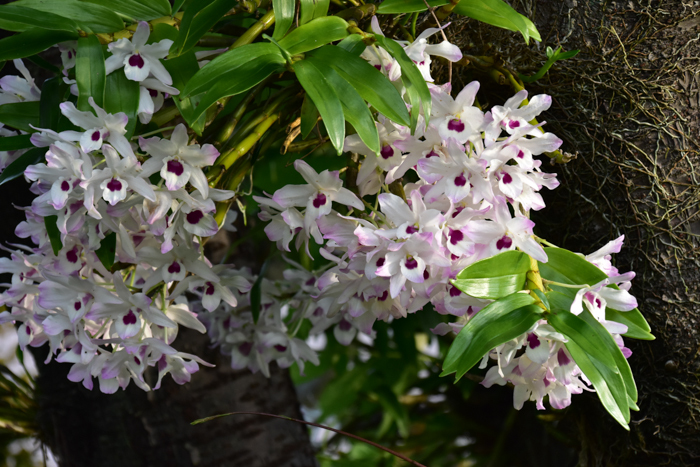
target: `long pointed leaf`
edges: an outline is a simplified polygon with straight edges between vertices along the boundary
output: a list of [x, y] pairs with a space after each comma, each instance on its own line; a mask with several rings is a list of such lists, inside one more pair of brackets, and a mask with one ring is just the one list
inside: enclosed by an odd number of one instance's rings
[[330, 139], [338, 154], [342, 153], [345, 135], [344, 114], [341, 102], [330, 81], [314, 64], [307, 60], [303, 60], [295, 63], [294, 68], [299, 81], [316, 106], [322, 118]]
[[106, 79], [105, 60], [101, 44], [95, 35], [79, 38], [78, 43], [76, 59], [76, 77], [79, 94], [77, 108], [84, 111], [91, 110], [88, 100], [91, 96], [99, 107], [103, 107], [105, 91]]
[[368, 102], [381, 113], [393, 121], [406, 126], [410, 125], [410, 118], [405, 103], [396, 89], [384, 75], [366, 61], [337, 46], [324, 46], [310, 53], [310, 56], [320, 59], [337, 71], [345, 80], [351, 84], [364, 100]]
[[374, 119], [368, 107], [364, 101], [351, 85], [351, 84], [342, 78], [334, 69], [330, 67], [324, 62], [313, 58], [306, 59], [312, 62], [317, 69], [321, 72], [328, 81], [340, 99], [343, 109], [345, 119], [351, 124], [368, 148], [378, 154], [381, 148], [378, 132]]
[[62, 42], [77, 39], [78, 35], [77, 32], [63, 31], [54, 31], [42, 29], [31, 29], [0, 40], [0, 61], [10, 60], [20, 58], [31, 56], [43, 51], [56, 44]]
[[419, 97], [426, 127], [428, 126], [430, 117], [432, 104], [430, 92], [425, 81], [425, 80], [413, 61], [407, 56], [402, 46], [392, 39], [376, 34], [375, 35], [378, 44], [390, 53], [397, 61], [401, 67], [402, 77], [406, 78], [415, 88]]
[[292, 55], [303, 53], [320, 47], [331, 42], [342, 40], [350, 34], [347, 32], [348, 24], [345, 20], [336, 16], [319, 17], [296, 29], [279, 41], [279, 45], [286, 50]]
[[273, 35], [273, 39], [280, 40], [287, 32], [291, 26], [294, 18], [296, 0], [273, 0], [273, 9], [275, 16], [275, 25]]
[[313, 19], [326, 16], [328, 11], [330, 0], [300, 0], [300, 12], [299, 21], [300, 25], [305, 24]]

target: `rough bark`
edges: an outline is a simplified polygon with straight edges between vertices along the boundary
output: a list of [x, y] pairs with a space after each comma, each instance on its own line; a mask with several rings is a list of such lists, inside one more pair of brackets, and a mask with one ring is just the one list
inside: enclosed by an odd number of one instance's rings
[[228, 416], [194, 426], [190, 422], [208, 416], [237, 411], [258, 411], [301, 418], [298, 402], [288, 371], [273, 367], [271, 378], [245, 371], [233, 371], [216, 349], [208, 349], [207, 337], [184, 331], [177, 341], [186, 343], [184, 351], [196, 353], [217, 364], [217, 368], [204, 368], [194, 375], [190, 383], [179, 387], [169, 378], [158, 391], [146, 393], [132, 386], [113, 395], [104, 395], [95, 390], [91, 392], [65, 378], [69, 365], [53, 363], [43, 367], [37, 383], [41, 431], [45, 441], [59, 460], [61, 467], [144, 467], [157, 466], [190, 467], [194, 466], [307, 467], [317, 464], [304, 426], [288, 421], [248, 415]]
[[[533, 93], [545, 92], [553, 96], [554, 104], [544, 117], [548, 129], [565, 140], [563, 150], [578, 154], [578, 159], [558, 169], [562, 186], [546, 198], [548, 208], [537, 219], [540, 233], [558, 245], [577, 251], [590, 252], [621, 233], [626, 235], [625, 247], [617, 260], [620, 271], [633, 270], [638, 272], [632, 290], [658, 339], [651, 342], [625, 340], [634, 352], [630, 361], [640, 392], [640, 412], [633, 414], [629, 434], [619, 427], [602, 409], [594, 396], [576, 396], [566, 418], [580, 429], [580, 465], [666, 465], [683, 466], [700, 465], [700, 383], [700, 337], [698, 333], [700, 277], [698, 252], [700, 228], [698, 209], [700, 190], [697, 170], [699, 166], [700, 10], [697, 3], [678, 0], [648, 1], [512, 0], [512, 5], [534, 19], [546, 45], [582, 50], [575, 59], [557, 63], [544, 79], [526, 87]], [[498, 56], [511, 68], [530, 75], [544, 59], [544, 52], [524, 45], [518, 35], [497, 32], [470, 22], [453, 28], [468, 54]], [[467, 71], [461, 77], [467, 81], [473, 76]]]

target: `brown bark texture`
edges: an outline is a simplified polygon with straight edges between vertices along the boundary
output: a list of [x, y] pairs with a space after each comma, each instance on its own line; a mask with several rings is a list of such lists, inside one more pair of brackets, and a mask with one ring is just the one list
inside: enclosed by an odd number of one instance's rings
[[237, 415], [224, 417], [193, 426], [189, 422], [213, 415], [239, 411], [256, 411], [301, 418], [297, 397], [288, 371], [274, 366], [270, 378], [247, 371], [233, 371], [218, 350], [208, 348], [208, 337], [185, 331], [177, 340], [185, 345], [183, 351], [195, 353], [216, 364], [217, 368], [201, 368], [186, 385], [178, 386], [168, 376], [160, 390], [146, 393], [132, 385], [128, 388], [113, 395], [103, 395], [96, 388], [91, 392], [65, 378], [69, 365], [54, 362], [42, 368], [37, 391], [42, 436], [59, 460], [61, 467], [149, 467], [153, 466], [192, 467], [244, 466], [249, 467], [311, 467], [317, 464], [305, 426], [289, 421], [250, 415]]
[[[629, 361], [639, 387], [641, 411], [633, 413], [628, 434], [605, 413], [594, 395], [577, 396], [564, 417], [578, 426], [580, 446], [579, 466], [700, 465], [700, 305], [699, 239], [700, 167], [700, 4], [679, 0], [652, 1], [514, 0], [509, 3], [535, 20], [543, 40], [540, 49], [525, 46], [520, 36], [466, 21], [449, 28], [465, 53], [498, 57], [506, 67], [531, 76], [544, 61], [544, 45], [562, 45], [565, 50], [581, 49], [579, 56], [556, 64], [544, 79], [526, 86], [531, 95], [544, 92], [553, 96], [553, 107], [539, 118], [548, 122], [546, 128], [564, 140], [562, 150], [579, 155], [572, 163], [555, 168], [563, 185], [546, 197], [546, 210], [536, 218], [539, 234], [564, 248], [589, 253], [621, 234], [626, 234], [624, 250], [616, 257], [619, 271], [634, 270], [637, 274], [632, 290], [657, 339], [653, 341], [625, 341], [634, 353]], [[485, 79], [476, 68], [459, 70], [455, 89], [474, 78]], [[492, 84], [501, 95], [513, 92], [503, 85]]]

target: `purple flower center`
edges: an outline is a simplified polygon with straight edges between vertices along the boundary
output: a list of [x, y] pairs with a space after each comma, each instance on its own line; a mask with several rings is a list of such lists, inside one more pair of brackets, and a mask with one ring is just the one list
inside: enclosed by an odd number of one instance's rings
[[449, 238], [451, 244], [456, 245], [456, 244], [464, 239], [464, 234], [459, 230], [450, 230]]
[[386, 160], [387, 159], [388, 159], [394, 155], [394, 149], [389, 145], [385, 145], [381, 147], [380, 153], [382, 158]]
[[137, 322], [137, 318], [133, 310], [129, 310], [129, 312], [124, 316], [122, 320], [125, 326], [126, 325], [132, 325], [136, 323]]
[[462, 173], [460, 173], [456, 178], [455, 176], [454, 183], [455, 185], [461, 187], [466, 185], [466, 180], [467, 182], [465, 175]]
[[64, 191], [68, 192], [70, 188], [70, 184], [66, 181], [62, 181], [61, 186], [61, 190]]
[[25, 326], [25, 330], [27, 335], [31, 335], [31, 328], [29, 326]]
[[519, 127], [520, 125], [520, 124], [517, 120], [513, 120], [508, 123], [509, 128], [514, 129]]
[[453, 286], [452, 287], [449, 292], [450, 296], [452, 297], [456, 297], [462, 294], [461, 293], [461, 292], [457, 287]]
[[158, 93], [156, 90], [150, 89], [148, 90], [151, 97], [153, 98], [157, 97]]
[[138, 54], [135, 54], [130, 57], [129, 56], [128, 62], [130, 66], [134, 67], [143, 68], [145, 64], [145, 62], [142, 57]]
[[78, 260], [78, 256], [77, 251], [78, 251], [77, 247], [72, 248], [74, 249], [69, 250], [66, 254], [66, 259], [70, 262], [75, 264]]
[[377, 298], [378, 301], [385, 301], [388, 297], [388, 291], [385, 290], [382, 295]]
[[374, 67], [375, 68], [380, 71], [381, 71], [381, 65], [377, 64], [375, 64]]
[[180, 272], [181, 271], [181, 267], [179, 263], [176, 261], [174, 261], [168, 268], [168, 273], [172, 274], [176, 274]]
[[601, 307], [602, 303], [599, 298], [590, 292], [585, 293], [585, 298], [592, 304], [599, 308]]
[[72, 49], [71, 51], [70, 49], [67, 53], [68, 58], [71, 59], [72, 59], [73, 55]]
[[119, 191], [122, 189], [122, 183], [118, 180], [113, 178], [107, 183], [106, 187], [112, 192]]
[[447, 127], [449, 131], [463, 132], [465, 129], [465, 124], [459, 119], [453, 119], [448, 122]]
[[204, 216], [204, 214], [199, 210], [194, 210], [187, 214], [186, 217], [187, 222], [194, 225], [194, 224], [198, 224], [200, 221]]
[[305, 282], [305, 285], [308, 286], [313, 286], [315, 283], [315, 278], [311, 277], [313, 278], [311, 278]]
[[428, 280], [430, 277], [430, 275], [427, 269], [425, 271], [424, 269], [423, 276], [424, 280]]
[[74, 308], [76, 311], [80, 310], [81, 306], [82, 305], [80, 301], [76, 301], [74, 304]]
[[253, 344], [249, 342], [245, 342], [238, 347], [239, 352], [244, 356], [248, 356], [251, 352], [253, 347]]
[[524, 158], [524, 152], [521, 150], [520, 149], [516, 157], [521, 159]]
[[427, 154], [425, 156], [426, 158], [435, 157], [439, 157], [437, 153], [433, 150], [432, 150]]
[[406, 229], [407, 234], [413, 234], [417, 232], [418, 232], [418, 228], [417, 228], [414, 226], [408, 226]]
[[323, 309], [321, 307], [317, 307], [314, 311], [313, 316], [322, 316], [323, 314]]
[[376, 261], [376, 265], [378, 268], [383, 266], [385, 262], [385, 258], [383, 256]]
[[559, 349], [557, 356], [558, 364], [561, 366], [565, 366], [569, 364], [570, 360], [566, 354], [563, 349]]
[[287, 349], [288, 348], [282, 345], [278, 344], [274, 346], [275, 350], [277, 350], [279, 352], [285, 352]]
[[415, 269], [418, 265], [418, 263], [414, 258], [410, 257], [406, 259], [405, 263], [405, 267], [410, 270]]
[[215, 291], [215, 289], [214, 285], [210, 282], [206, 282], [205, 287], [205, 294], [208, 295], [213, 295]]
[[351, 323], [344, 319], [343, 319], [339, 322], [339, 326], [340, 330], [345, 332], [349, 331], [352, 327]]
[[454, 218], [458, 216], [464, 209], [464, 207], [462, 206], [458, 206], [452, 214], [452, 218]]
[[135, 356], [133, 358], [135, 363], [138, 365], [140, 365], [141, 362], [139, 358]]
[[498, 250], [507, 249], [509, 249], [513, 243], [511, 238], [506, 235], [505, 234], [502, 238], [497, 241], [496, 246]]
[[184, 171], [184, 167], [183, 164], [176, 160], [171, 160], [167, 162], [167, 171], [172, 173], [178, 176], [182, 175]]
[[540, 346], [540, 342], [536, 335], [534, 333], [530, 333], [527, 337], [528, 345], [531, 349], [534, 349]]
[[316, 197], [314, 199], [312, 203], [315, 208], [317, 208], [317, 209], [326, 204], [327, 199], [325, 195], [322, 193], [318, 193]]
[[91, 140], [95, 142], [99, 141], [99, 140], [101, 136], [99, 131], [94, 131], [91, 136]]
[[511, 175], [507, 173], [503, 173], [503, 175], [502, 180], [504, 184], [508, 184], [512, 183], [513, 180]]

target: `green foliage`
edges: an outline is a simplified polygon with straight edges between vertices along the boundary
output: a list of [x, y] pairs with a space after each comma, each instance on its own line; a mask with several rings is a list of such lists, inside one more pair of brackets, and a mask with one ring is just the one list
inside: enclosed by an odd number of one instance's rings
[[36, 131], [30, 127], [33, 126], [38, 127], [40, 122], [40, 103], [36, 101], [24, 101], [26, 102], [11, 103], [0, 105], [0, 122], [17, 129], [25, 131], [30, 133]]
[[79, 38], [76, 56], [76, 65], [75, 70], [78, 89], [79, 91], [77, 108], [83, 111], [92, 110], [88, 100], [91, 96], [99, 107], [104, 107], [106, 80], [105, 60], [103, 52], [102, 46], [96, 36], [91, 35]]
[[171, 48], [171, 55], [175, 57], [180, 56], [191, 50], [197, 43], [201, 37], [209, 31], [231, 7], [231, 2], [228, 0], [193, 0], [188, 4], [180, 23], [179, 32]]
[[507, 29], [516, 32], [520, 32], [527, 43], [531, 37], [537, 41], [541, 41], [540, 35], [534, 24], [527, 17], [523, 16], [502, 0], [476, 0], [459, 2], [454, 10], [457, 13], [477, 20], [497, 27]]
[[[426, 3], [422, 0], [385, 0], [380, 5], [377, 11], [378, 13], [383, 14], [409, 13], [426, 11], [427, 9]], [[451, 2], [444, 0], [428, 0], [428, 5], [432, 7], [437, 7], [449, 4]]]
[[464, 269], [457, 275], [457, 279], [451, 281], [454, 286], [465, 293], [476, 298], [489, 299], [497, 299], [502, 298], [524, 289], [527, 273], [530, 269], [530, 259], [527, 254], [514, 250], [501, 253], [495, 256], [477, 262]]
[[95, 252], [98, 258], [104, 267], [108, 270], [110, 270], [114, 264], [115, 260], [116, 246], [116, 232], [111, 232], [105, 236], [105, 238], [101, 240], [100, 247]]
[[[603, 280], [608, 276], [581, 256], [564, 249], [547, 247], [545, 251], [548, 257], [548, 263], [539, 263], [539, 269], [543, 279], [565, 284], [584, 284], [593, 285]], [[654, 336], [650, 332], [650, 327], [637, 308], [626, 312], [622, 312], [606, 308], [606, 319], [628, 325], [628, 332], [623, 336], [645, 340], [653, 340]], [[562, 287], [553, 284], [549, 286], [554, 290], [572, 298], [575, 296], [577, 289]], [[617, 289], [616, 285], [609, 286]]]
[[515, 293], [492, 303], [477, 313], [462, 329], [453, 343], [445, 359], [441, 376], [456, 373], [457, 381], [488, 353], [494, 348], [525, 333], [542, 317], [542, 309], [534, 304], [536, 300], [528, 294]]
[[60, 232], [57, 226], [58, 217], [55, 215], [52, 216], [45, 216], [44, 221], [45, 225], [48, 236], [54, 255], [58, 255], [63, 246]]
[[171, 14], [171, 6], [169, 0], [120, 0], [118, 3], [111, 0], [82, 0], [85, 2], [102, 6], [116, 12], [118, 14], [134, 20], [142, 20], [146, 21]]
[[79, 35], [75, 32], [67, 31], [57, 31], [35, 28], [11, 36], [0, 40], [0, 61], [9, 60], [35, 55], [58, 43], [77, 39]]
[[19, 5], [43, 12], [55, 14], [71, 20], [75, 22], [81, 30], [94, 33], [110, 33], [122, 30], [124, 26], [122, 19], [114, 12], [112, 8], [77, 0], [21, 0], [12, 4]]
[[4, 169], [0, 176], [0, 185], [12, 180], [22, 175], [28, 166], [36, 164], [44, 160], [44, 157], [46, 152], [46, 148], [33, 148], [23, 154]]

